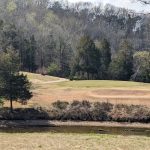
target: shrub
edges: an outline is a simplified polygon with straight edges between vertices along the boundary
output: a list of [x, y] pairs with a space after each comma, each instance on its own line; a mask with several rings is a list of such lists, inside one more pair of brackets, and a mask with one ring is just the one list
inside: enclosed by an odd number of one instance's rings
[[111, 117], [113, 121], [119, 121], [117, 122], [125, 121], [129, 121], [129, 116], [130, 112], [129, 114], [127, 106], [128, 107], [130, 107], [126, 105], [122, 105], [118, 104], [119, 105], [115, 105], [112, 110], [110, 114]]
[[92, 112], [93, 120], [98, 121], [106, 121], [110, 120], [110, 118], [109, 114], [111, 111], [113, 107], [113, 105], [109, 103], [103, 103], [97, 102], [93, 104], [93, 111]]
[[3, 100], [0, 96], [0, 108], [2, 108], [4, 104]]
[[127, 122], [138, 122], [149, 123], [150, 121], [150, 107], [143, 106], [137, 105], [124, 105], [120, 104], [114, 105], [110, 103], [102, 103], [98, 102], [90, 103], [91, 102], [85, 100], [83, 101], [77, 101], [77, 100], [70, 103], [63, 101], [58, 101], [52, 104], [52, 105], [49, 109], [39, 107], [35, 109], [34, 108], [20, 109], [15, 109], [12, 115], [9, 110], [10, 109], [4, 108], [0, 109], [0, 119], [8, 119], [23, 120], [21, 119], [29, 120], [38, 119], [55, 120], [59, 120], [64, 121], [68, 120], [79, 121], [106, 121]]
[[60, 69], [58, 65], [53, 63], [51, 64], [50, 65], [47, 70], [48, 74], [54, 76], [58, 76], [58, 75], [60, 71]]
[[132, 112], [131, 117], [132, 120], [131, 121], [146, 122], [150, 122], [150, 109], [148, 107], [144, 106], [137, 106], [136, 108], [135, 106]]
[[53, 103], [52, 102], [52, 106], [57, 109], [63, 110], [66, 109], [69, 104], [70, 103], [62, 101], [58, 101]]
[[81, 102], [76, 100], [75, 100], [70, 104], [72, 108], [73, 107], [76, 106], [81, 105]]
[[15, 120], [37, 120], [41, 119], [46, 120], [44, 119], [48, 120], [49, 118], [49, 117], [48, 113], [41, 108], [42, 109], [27, 108], [23, 109], [19, 108], [18, 109], [14, 109], [13, 113], [12, 114], [9, 110], [9, 108], [4, 108], [0, 110], [0, 120], [12, 120], [10, 119]]
[[87, 121], [89, 120], [90, 122], [91, 118], [91, 111], [90, 107], [91, 109], [91, 104], [87, 101], [83, 101], [81, 102], [77, 101], [73, 101], [69, 106], [67, 110], [66, 112], [65, 110], [64, 118], [65, 120], [69, 120], [82, 121]]
[[150, 120], [150, 108], [148, 107], [136, 105], [115, 105], [113, 108], [113, 109], [110, 114], [112, 118], [113, 121], [124, 122], [149, 122]]

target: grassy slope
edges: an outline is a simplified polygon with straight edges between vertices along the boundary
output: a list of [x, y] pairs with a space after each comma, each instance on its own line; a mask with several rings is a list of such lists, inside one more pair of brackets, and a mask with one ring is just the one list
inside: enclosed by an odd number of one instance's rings
[[46, 82], [47, 81], [55, 81], [59, 79], [60, 78], [50, 76], [46, 76], [39, 74], [30, 73], [26, 72], [23, 72], [23, 74], [27, 75], [27, 76], [31, 81], [35, 81], [34, 80]]
[[[150, 105], [150, 84], [142, 83], [127, 81], [111, 81], [105, 80], [75, 81], [71, 81], [64, 79], [55, 77], [47, 76], [43, 76], [39, 74], [25, 73], [23, 73], [27, 75], [30, 80], [33, 84], [33, 90], [34, 96], [30, 102], [29, 100], [29, 103], [27, 107], [29, 106], [31, 107], [36, 105], [45, 106], [50, 106], [52, 102], [54, 102], [58, 100], [69, 101], [69, 102], [73, 100], [82, 100], [97, 101], [101, 102], [104, 101], [108, 101], [115, 104], [117, 103], [130, 104], [146, 105]], [[17, 107], [23, 107], [19, 104], [14, 102], [14, 106]], [[5, 106], [9, 106], [9, 103], [6, 103]], [[22, 106], [25, 107], [27, 106]]]
[[[55, 88], [53, 87], [60, 88], [136, 88], [143, 89], [147, 88], [150, 89], [150, 84], [146, 83], [142, 83], [129, 81], [120, 81], [104, 80], [84, 80], [80, 81], [71, 81], [57, 82], [50, 85], [49, 87]], [[45, 82], [45, 83], [51, 81], [56, 81], [61, 79], [61, 78], [49, 76], [43, 76], [39, 74], [27, 73], [25, 72], [23, 73], [27, 75], [31, 82], [36, 83], [33, 81], [37, 81], [37, 84], [41, 84], [40, 83], [40, 81]], [[46, 85], [47, 86], [48, 88], [48, 85]], [[39, 83], [38, 82], [39, 80]]]
[[0, 149], [5, 150], [14, 150], [12, 149], [19, 150], [48, 150], [147, 150], [149, 149], [150, 141], [150, 137], [136, 136], [127, 136], [111, 135], [107, 135], [87, 134], [77, 134], [49, 133], [13, 133], [15, 134], [7, 133], [0, 133]]

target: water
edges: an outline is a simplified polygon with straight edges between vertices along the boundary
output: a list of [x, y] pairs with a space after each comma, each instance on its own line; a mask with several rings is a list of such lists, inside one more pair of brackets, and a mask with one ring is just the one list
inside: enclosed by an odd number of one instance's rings
[[65, 125], [63, 126], [45, 127], [23, 127], [5, 128], [0, 128], [0, 132], [13, 133], [30, 133], [39, 132], [37, 133], [43, 132], [60, 133], [84, 133], [91, 134], [89, 133], [102, 134], [107, 134], [124, 135], [137, 135], [146, 136], [150, 137], [150, 128], [140, 128], [122, 127], [107, 127], [89, 126], [65, 126]]

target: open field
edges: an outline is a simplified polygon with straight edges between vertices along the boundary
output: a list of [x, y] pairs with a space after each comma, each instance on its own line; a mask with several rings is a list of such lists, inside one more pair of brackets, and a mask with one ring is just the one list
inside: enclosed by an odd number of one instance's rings
[[80, 134], [50, 133], [0, 133], [0, 149], [5, 150], [149, 150], [150, 141], [150, 137], [136, 136], [129, 136], [113, 135], [109, 135], [89, 134]]
[[[33, 84], [33, 90], [34, 96], [30, 102], [29, 103], [30, 106], [37, 105], [44, 106], [48, 106], [53, 102], [59, 100], [69, 101], [76, 100], [88, 100], [93, 101], [108, 102], [116, 104], [117, 103], [129, 104], [150, 105], [150, 84], [134, 82], [118, 81], [107, 81], [102, 80], [100, 81], [96, 80], [90, 81], [70, 81], [66, 79], [54, 77], [46, 76], [38, 75], [40, 74], [25, 73]], [[16, 107], [20, 107], [20, 104], [16, 104]]]

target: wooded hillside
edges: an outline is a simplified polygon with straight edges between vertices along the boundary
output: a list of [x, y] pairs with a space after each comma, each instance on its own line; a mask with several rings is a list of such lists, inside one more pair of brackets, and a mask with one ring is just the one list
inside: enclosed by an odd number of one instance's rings
[[47, 0], [0, 0], [0, 50], [6, 52], [9, 48], [19, 54], [20, 64], [21, 66], [19, 70], [33, 72], [38, 72], [43, 74], [47, 74], [64, 77], [68, 77], [82, 79], [111, 79], [128, 80], [132, 79], [138, 81], [150, 82], [150, 65], [149, 61], [150, 39], [150, 18], [149, 14], [138, 14], [133, 11], [108, 5], [104, 7], [100, 4], [96, 6], [90, 3], [81, 3], [71, 4], [66, 1], [54, 2]]

